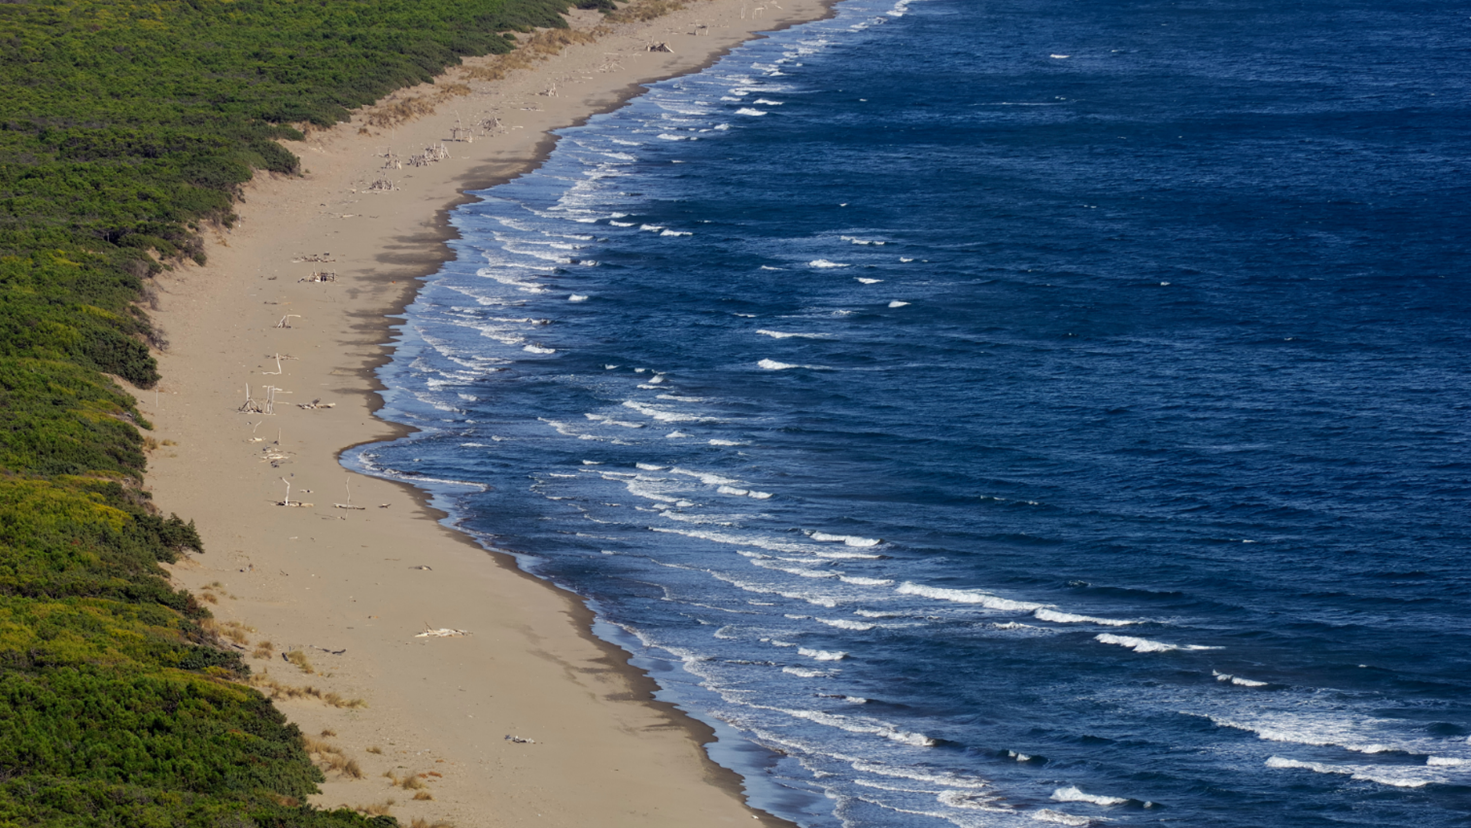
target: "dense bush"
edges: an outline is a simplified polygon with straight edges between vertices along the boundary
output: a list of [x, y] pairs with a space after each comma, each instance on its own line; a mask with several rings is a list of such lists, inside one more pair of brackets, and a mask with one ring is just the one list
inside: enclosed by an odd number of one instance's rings
[[[394, 89], [430, 79], [464, 55], [506, 52], [532, 27], [561, 27], [571, 0], [181, 0], [148, 4], [118, 0], [0, 0], [0, 262], [0, 826], [334, 826], [396, 825], [392, 819], [301, 806], [323, 778], [303, 750], [299, 734], [262, 695], [241, 683], [248, 672], [238, 655], [212, 641], [206, 612], [190, 595], [170, 587], [159, 564], [203, 547], [192, 523], [158, 514], [143, 488], [145, 420], [109, 374], [148, 389], [160, 378], [148, 345], [162, 342], [139, 305], [151, 277], [183, 260], [205, 261], [199, 229], [207, 223], [232, 224], [241, 186], [259, 171], [298, 175], [300, 161], [275, 141], [332, 123]], [[610, 0], [579, 0], [580, 7], [611, 9]]]

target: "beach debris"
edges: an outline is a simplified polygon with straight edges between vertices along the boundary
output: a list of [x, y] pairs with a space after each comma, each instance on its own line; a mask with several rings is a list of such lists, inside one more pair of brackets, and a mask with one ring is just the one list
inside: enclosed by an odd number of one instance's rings
[[288, 329], [293, 326], [289, 323], [289, 319], [294, 318], [301, 318], [301, 315], [292, 314], [288, 314], [283, 316], [274, 327], [280, 329]]
[[314, 271], [309, 277], [305, 277], [298, 280], [299, 283], [305, 282], [316, 283], [335, 282], [337, 277], [335, 271]]
[[469, 128], [463, 127], [462, 121], [458, 110], [456, 113], [456, 126], [451, 129], [451, 141], [462, 141], [466, 143], [473, 143], [473, 127]]
[[334, 508], [353, 510], [365, 510], [366, 507], [351, 505], [350, 479], [345, 481], [345, 488], [347, 492], [347, 502], [345, 503], [334, 504]]
[[649, 45], [646, 50], [649, 52], [673, 53], [673, 51], [666, 42], [660, 42], [658, 43]]
[[369, 191], [393, 191], [397, 189], [394, 183], [391, 179], [381, 178], [374, 181], [367, 189]]
[[409, 567], [411, 569], [421, 571], [432, 571], [432, 568], [426, 565], [418, 565]]
[[277, 371], [273, 372], [262, 372], [263, 375], [281, 375], [283, 371], [281, 364], [281, 359], [291, 360], [298, 359], [292, 356], [276, 353], [271, 355], [267, 355], [267, 358], [274, 358], [276, 362]]
[[431, 629], [426, 623], [425, 631], [415, 636], [417, 638], [442, 638], [467, 636], [471, 634], [467, 631], [458, 629], [446, 628]]
[[390, 508], [388, 507], [392, 504], [383, 503], [385, 504], [380, 504], [378, 508], [383, 509]]
[[316, 253], [304, 254], [293, 260], [293, 262], [308, 262], [327, 263], [336, 261], [331, 256], [330, 252]]
[[289, 497], [291, 488], [291, 484], [289, 480], [281, 478], [282, 482], [286, 484], [286, 495], [282, 501], [277, 501], [276, 505], [289, 507], [304, 508], [308, 508], [313, 506], [313, 504], [300, 501], [292, 502]]
[[535, 740], [528, 738], [507, 734], [504, 738], [505, 741], [521, 744], [535, 744]]
[[421, 167], [437, 161], [451, 158], [449, 151], [442, 142], [438, 144], [426, 147], [422, 153], [411, 156], [408, 160], [409, 166]]
[[302, 404], [298, 404], [298, 407], [305, 410], [311, 410], [330, 409], [335, 407], [334, 403], [323, 403], [320, 398], [316, 398], [310, 403]]
[[335, 650], [333, 650], [315, 645], [308, 645], [310, 648], [318, 650], [322, 652], [334, 655], [341, 655], [346, 652], [346, 648]]

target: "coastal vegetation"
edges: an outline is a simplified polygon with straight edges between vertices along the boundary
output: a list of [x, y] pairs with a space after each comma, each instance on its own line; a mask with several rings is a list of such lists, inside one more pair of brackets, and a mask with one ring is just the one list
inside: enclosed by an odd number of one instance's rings
[[[197, 597], [171, 587], [160, 564], [205, 549], [192, 523], [154, 508], [144, 478], [151, 426], [117, 379], [148, 390], [161, 380], [152, 350], [167, 347], [167, 336], [148, 318], [153, 276], [187, 261], [206, 262], [202, 232], [232, 226], [244, 184], [259, 172], [299, 175], [301, 162], [276, 141], [329, 125], [398, 88], [430, 80], [465, 55], [509, 53], [519, 33], [564, 28], [568, 0], [180, 0], [163, 4], [109, 0], [24, 0], [0, 3], [0, 271], [0, 825], [353, 826], [397, 824], [383, 807], [326, 812], [303, 804], [324, 778], [320, 765], [347, 777], [362, 776], [356, 763], [330, 744], [305, 738], [273, 705], [270, 698], [300, 694], [346, 708], [362, 703], [252, 675], [245, 659], [246, 628], [214, 623], [206, 606], [222, 597], [207, 589]], [[309, 674], [310, 662], [297, 650], [287, 659]], [[259, 641], [254, 657], [270, 658], [273, 645]], [[611, 9], [609, 0], [586, 0], [581, 7]]]

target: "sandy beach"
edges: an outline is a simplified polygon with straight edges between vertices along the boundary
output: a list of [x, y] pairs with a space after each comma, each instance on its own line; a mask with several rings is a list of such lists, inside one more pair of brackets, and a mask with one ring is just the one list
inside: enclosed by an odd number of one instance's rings
[[[337, 461], [345, 447], [399, 436], [401, 429], [376, 419], [374, 369], [390, 357], [390, 326], [423, 277], [447, 257], [447, 212], [474, 191], [532, 168], [553, 144], [548, 132], [610, 109], [639, 91], [638, 84], [696, 70], [754, 33], [824, 16], [827, 6], [817, 0], [708, 0], [647, 22], [607, 25], [595, 11], [574, 13], [575, 30], [612, 29], [499, 80], [477, 80], [473, 69], [495, 59], [473, 59], [424, 88], [403, 90], [338, 126], [288, 146], [303, 160], [303, 177], [261, 175], [248, 186], [234, 229], [206, 229], [208, 266], [178, 266], [158, 279], [156, 319], [168, 338], [159, 391], [133, 391], [155, 427], [148, 479], [157, 506], [197, 522], [207, 552], [170, 568], [173, 580], [211, 603], [218, 623], [232, 627], [256, 674], [288, 717], [319, 742], [323, 765], [338, 757], [316, 805], [387, 808], [404, 823], [445, 821], [461, 827], [507, 825], [727, 825], [778, 822], [743, 805], [738, 778], [705, 758], [709, 729], [651, 698], [652, 683], [627, 667], [624, 654], [590, 636], [588, 611], [573, 597], [520, 572], [451, 529], [406, 485], [350, 474]], [[396, 124], [390, 114], [417, 103], [436, 111]], [[428, 148], [443, 157], [415, 166], [411, 159]], [[422, 636], [426, 629], [461, 630], [468, 635]], [[473, 141], [453, 140], [455, 127], [472, 129]]]

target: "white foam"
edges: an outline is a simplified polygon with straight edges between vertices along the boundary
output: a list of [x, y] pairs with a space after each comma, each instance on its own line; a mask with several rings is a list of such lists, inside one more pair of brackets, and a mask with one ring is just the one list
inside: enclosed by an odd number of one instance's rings
[[664, 140], [673, 141], [691, 140], [691, 136], [682, 136], [665, 133], [661, 133], [657, 137]]
[[586, 295], [581, 295], [573, 294], [568, 297], [568, 301], [573, 302], [585, 302], [590, 298]]
[[1041, 809], [1032, 813], [1032, 818], [1036, 821], [1084, 828], [1092, 824], [1092, 820], [1086, 817], [1073, 815], [1049, 809]]
[[623, 222], [610, 220], [609, 223], [610, 225], [618, 227], [632, 227], [636, 224], [632, 222]]
[[533, 344], [528, 344], [523, 347], [524, 351], [537, 354], [548, 354], [555, 353], [556, 349], [540, 346]]
[[668, 237], [689, 236], [693, 236], [692, 232], [668, 230], [666, 229], [659, 234], [662, 236]]
[[1347, 775], [1356, 780], [1373, 782], [1396, 787], [1419, 788], [1434, 783], [1442, 783], [1449, 781], [1441, 774], [1425, 771], [1423, 766], [1404, 766], [1340, 765], [1297, 760], [1273, 756], [1265, 762], [1266, 767], [1277, 769], [1306, 769], [1317, 773]]
[[751, 102], [758, 105], [780, 106], [784, 103], [761, 98], [759, 98]]
[[660, 232], [664, 230], [665, 226], [657, 225], [644, 224], [640, 226], [640, 230], [650, 232]]
[[900, 263], [911, 263], [915, 261], [915, 259], [906, 257], [900, 257]]
[[676, 439], [687, 438], [691, 435], [676, 430], [665, 435], [665, 439]]
[[883, 241], [866, 240], [849, 236], [840, 236], [841, 239], [856, 245], [874, 245], [881, 246], [887, 243]]
[[978, 604], [990, 609], [1006, 611], [1032, 611], [1043, 609], [1046, 605], [1028, 602], [1015, 601], [973, 590], [961, 590], [926, 586], [905, 581], [896, 591], [900, 594], [913, 595], [963, 604]]
[[747, 445], [749, 444], [736, 441], [720, 439], [712, 439], [708, 441], [710, 445], [719, 446], [740, 446]]
[[787, 666], [782, 668], [782, 672], [793, 675], [805, 678], [830, 677], [833, 673], [830, 671]]
[[884, 280], [881, 279], [865, 277], [856, 277], [856, 280], [863, 284], [875, 284], [880, 283]]
[[798, 654], [820, 661], [837, 661], [845, 659], [848, 654], [843, 651], [827, 651], [802, 647], [798, 647]]
[[737, 109], [736, 114], [748, 116], [764, 116], [767, 112], [746, 107]]
[[833, 262], [825, 259], [816, 259], [808, 263], [809, 267], [820, 268], [842, 268], [851, 267], [851, 264]]
[[1107, 633], [1096, 635], [1094, 639], [1103, 643], [1125, 647], [1139, 653], [1155, 653], [1185, 650], [1217, 650], [1221, 647], [1197, 645], [1175, 645], [1143, 638], [1124, 636], [1119, 636]]
[[623, 406], [632, 409], [661, 422], [698, 422], [703, 423], [716, 422], [711, 418], [671, 411], [630, 400], [622, 403]]
[[759, 367], [768, 370], [783, 370], [802, 367], [802, 366], [795, 364], [784, 363], [769, 359], [762, 359], [757, 363]]
[[1255, 688], [1268, 686], [1267, 682], [1258, 681], [1247, 679], [1229, 674], [1225, 674], [1212, 670], [1213, 675], [1219, 682], [1229, 682], [1239, 686]]
[[1063, 612], [1047, 609], [1039, 609], [1034, 612], [1034, 616], [1040, 620], [1058, 623], [1089, 623], [1110, 626], [1123, 626], [1135, 624], [1139, 622], [1128, 620], [1107, 619]]
[[1463, 766], [1468, 764], [1468, 760], [1454, 757], [1447, 757], [1431, 756], [1427, 758], [1426, 766], [1456, 767]]
[[763, 329], [758, 329], [756, 333], [778, 339], [794, 338], [825, 339], [830, 338], [824, 334], [789, 332], [785, 332]]
[[640, 462], [636, 462], [636, 468], [649, 471], [664, 471], [668, 467]]
[[898, 300], [893, 300], [888, 303], [888, 308], [899, 308], [907, 306], [912, 303]]
[[813, 620], [826, 625], [838, 628], [859, 631], [866, 631], [874, 629], [877, 625], [869, 623], [853, 621], [845, 619], [814, 618]]
[[923, 733], [909, 732], [901, 730], [889, 723], [863, 717], [832, 714], [819, 711], [771, 708], [795, 717], [836, 728], [852, 733], [865, 734], [875, 734], [899, 743], [920, 747], [931, 747], [939, 743]]
[[815, 531], [808, 534], [812, 539], [821, 542], [841, 542], [848, 546], [863, 548], [867, 548], [875, 546], [882, 542], [881, 540], [845, 535], [834, 535]]
[[[840, 580], [846, 583], [859, 586], [885, 586], [890, 585], [894, 582], [890, 579], [873, 578], [858, 576], [840, 576]], [[881, 614], [874, 617], [890, 617], [887, 615]]]
[[1074, 785], [1069, 787], [1056, 789], [1051, 797], [1054, 801], [1065, 802], [1087, 802], [1092, 804], [1106, 806], [1123, 804], [1127, 802], [1126, 798], [1086, 794]]

